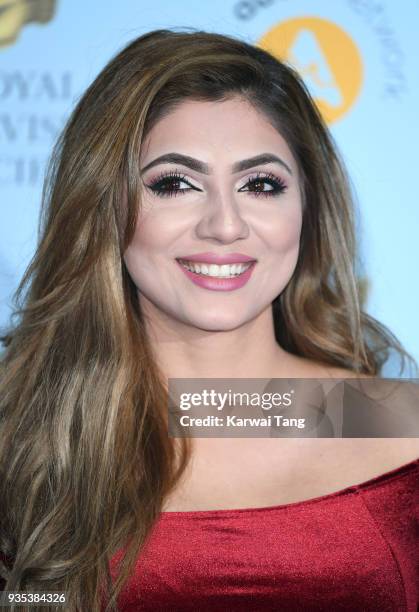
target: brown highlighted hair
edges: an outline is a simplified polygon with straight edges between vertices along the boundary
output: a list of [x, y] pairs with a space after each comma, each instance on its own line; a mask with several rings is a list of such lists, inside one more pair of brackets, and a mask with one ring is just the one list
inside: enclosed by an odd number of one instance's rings
[[[329, 134], [301, 79], [292, 69], [262, 49], [224, 35], [185, 29], [152, 31], [136, 39], [110, 61], [80, 99], [56, 145], [45, 184], [38, 248], [16, 293], [15, 322], [4, 337], [5, 348], [0, 367], [0, 550], [3, 556], [0, 569], [7, 590], [65, 591], [69, 599], [65, 610], [98, 612], [105, 601], [107, 610], [117, 610], [117, 596], [126, 581], [169, 492], [175, 487], [191, 455], [185, 439], [170, 440], [167, 433], [167, 393], [165, 381], [154, 360], [139, 306], [136, 289], [124, 266], [123, 253], [132, 239], [138, 212], [140, 187], [139, 162], [142, 143], [151, 127], [184, 100], [220, 101], [240, 95], [271, 121], [288, 143], [300, 169], [304, 206], [300, 253], [294, 276], [273, 304], [276, 339], [288, 352], [359, 373], [378, 375], [390, 349], [407, 356], [395, 337], [383, 326], [363, 311], [355, 272], [356, 254], [353, 206], [345, 172]], [[109, 574], [109, 559], [123, 547], [126, 551], [116, 579]]]

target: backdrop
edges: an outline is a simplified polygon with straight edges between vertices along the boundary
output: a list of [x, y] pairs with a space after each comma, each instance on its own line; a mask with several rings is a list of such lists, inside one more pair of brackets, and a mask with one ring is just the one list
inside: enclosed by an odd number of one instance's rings
[[[134, 37], [156, 28], [189, 27], [230, 34], [267, 49], [296, 67], [305, 80], [328, 124], [345, 160], [357, 197], [362, 264], [368, 312], [390, 327], [415, 358], [419, 360], [419, 290], [417, 281], [419, 210], [416, 192], [419, 90], [417, 21], [419, 17], [419, 6], [416, 0], [337, 0], [184, 0], [120, 0], [116, 2], [95, 0], [0, 0], [0, 327], [6, 326], [10, 320], [12, 295], [36, 247], [38, 217], [45, 164], [58, 133], [70, 111], [83, 91], [112, 56]], [[398, 375], [391, 360], [384, 375]]]

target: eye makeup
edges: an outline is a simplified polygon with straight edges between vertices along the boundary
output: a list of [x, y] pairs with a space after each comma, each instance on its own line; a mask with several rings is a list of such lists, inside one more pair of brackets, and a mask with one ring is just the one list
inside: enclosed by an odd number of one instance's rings
[[[194, 186], [187, 180], [186, 175], [176, 169], [168, 172], [163, 172], [155, 179], [150, 184], [146, 184], [146, 187], [159, 197], [176, 197], [184, 194], [192, 190], [201, 192], [201, 190]], [[271, 173], [258, 172], [249, 178], [245, 184], [239, 190], [240, 193], [247, 191], [256, 197], [275, 197], [285, 192], [288, 187], [284, 180]], [[177, 187], [182, 183], [189, 186], [189, 188], [181, 188]], [[256, 191], [259, 185], [262, 187], [262, 191]], [[268, 184], [271, 188], [267, 190], [263, 189]], [[251, 187], [245, 191], [244, 187]]]

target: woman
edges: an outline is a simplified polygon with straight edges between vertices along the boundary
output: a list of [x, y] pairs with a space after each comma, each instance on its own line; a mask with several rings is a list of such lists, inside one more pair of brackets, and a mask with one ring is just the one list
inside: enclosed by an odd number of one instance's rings
[[6, 349], [2, 364], [1, 423], [1, 549], [6, 560], [1, 569], [7, 590], [66, 591], [69, 610], [179, 610], [412, 610], [418, 602], [417, 546], [412, 543], [418, 486], [418, 444], [416, 439], [172, 439], [167, 434], [168, 378], [281, 378], [378, 376], [389, 349], [405, 353], [391, 333], [362, 310], [354, 274], [355, 246], [350, 195], [345, 175], [327, 131], [300, 79], [292, 70], [262, 50], [226, 36], [200, 32], [158, 30], [139, 37], [108, 64], [80, 100], [56, 148], [47, 185], [40, 244], [18, 292], [22, 304], [19, 321], [5, 339]]

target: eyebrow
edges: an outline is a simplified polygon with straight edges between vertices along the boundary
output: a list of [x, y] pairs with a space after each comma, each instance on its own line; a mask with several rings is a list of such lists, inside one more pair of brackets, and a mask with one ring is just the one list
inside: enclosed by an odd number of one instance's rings
[[[175, 152], [171, 152], [157, 157], [140, 170], [141, 174], [145, 172], [149, 169], [157, 165], [164, 163], [184, 165], [195, 171], [199, 172], [208, 176], [211, 171], [211, 167], [207, 164], [195, 158]], [[249, 169], [255, 166], [273, 163], [279, 163], [292, 176], [293, 174], [289, 166], [279, 156], [269, 153], [265, 153], [236, 162], [231, 167], [232, 174]]]

